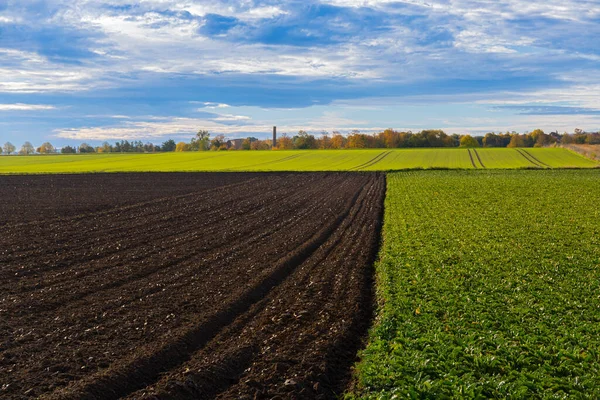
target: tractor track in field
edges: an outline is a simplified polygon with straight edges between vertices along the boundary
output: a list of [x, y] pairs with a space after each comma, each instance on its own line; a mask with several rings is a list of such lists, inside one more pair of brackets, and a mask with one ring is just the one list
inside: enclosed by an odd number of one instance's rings
[[[169, 174], [123, 174], [61, 177], [57, 193], [69, 192], [70, 187], [79, 187], [78, 195], [72, 191], [73, 207], [64, 207], [62, 202], [54, 207], [37, 187], [48, 186], [55, 176], [9, 176], [14, 192], [0, 194], [0, 210], [11, 208], [12, 215], [0, 222], [0, 294], [0, 397], [9, 399], [212, 398], [334, 398], [343, 392], [350, 379], [350, 371], [372, 318], [372, 266], [378, 247], [385, 189], [385, 175], [376, 173], [345, 173], [197, 174], [177, 174], [186, 185], [180, 189]], [[20, 191], [30, 193], [19, 209], [11, 201]], [[132, 182], [153, 186], [149, 191], [131, 190]], [[94, 180], [108, 184], [112, 192], [101, 194]], [[46, 220], [34, 211], [37, 203], [48, 212]]]
[[473, 151], [479, 163], [484, 170], [486, 168], [482, 161], [481, 160], [480, 156], [476, 149], [473, 149]]
[[265, 162], [258, 163], [245, 166], [246, 168], [259, 166], [263, 165], [267, 165], [274, 164], [291, 160], [297, 158], [301, 156], [301, 154], [297, 154], [289, 156], [280, 159], [272, 160]]
[[472, 165], [474, 169], [478, 169], [478, 167], [475, 162], [473, 156], [471, 152], [471, 149], [467, 149], [468, 151], [469, 157]]
[[544, 167], [548, 168], [552, 168], [551, 166], [543, 162], [536, 157], [525, 149], [521, 149], [522, 152], [524, 153], [538, 164]]
[[545, 166], [536, 159], [529, 153], [521, 149], [516, 149], [519, 154], [533, 165], [538, 168], [546, 168], [550, 166]]
[[350, 170], [356, 171], [361, 170], [365, 168], [367, 168], [379, 162], [388, 156], [391, 152], [392, 151], [386, 151], [384, 152], [379, 154], [370, 160], [364, 163], [354, 167]]

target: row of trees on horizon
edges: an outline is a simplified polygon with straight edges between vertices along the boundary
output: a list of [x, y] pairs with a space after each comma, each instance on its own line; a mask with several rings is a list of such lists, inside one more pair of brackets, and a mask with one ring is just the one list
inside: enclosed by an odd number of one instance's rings
[[318, 137], [302, 130], [291, 137], [285, 133], [278, 137], [275, 149], [271, 140], [262, 140], [252, 137], [228, 140], [223, 134], [218, 134], [211, 138], [209, 131], [201, 130], [188, 142], [179, 142], [169, 139], [161, 144], [157, 144], [123, 140], [111, 144], [107, 142], [95, 147], [85, 143], [75, 147], [67, 146], [57, 149], [49, 141], [36, 148], [28, 141], [23, 144], [19, 150], [10, 142], [5, 143], [1, 149], [3, 154], [18, 154], [22, 155], [63, 153], [64, 154], [87, 153], [141, 153], [222, 150], [263, 150], [324, 149], [398, 148], [459, 147], [544, 147], [559, 144], [600, 144], [600, 132], [587, 132], [577, 129], [571, 134], [553, 132], [547, 135], [541, 128], [522, 135], [516, 132], [496, 133], [491, 132], [481, 136], [447, 134], [441, 130], [424, 130], [417, 133], [396, 131], [392, 129], [386, 129], [385, 131], [373, 134], [367, 134], [354, 131], [347, 135], [336, 132], [322, 132]]

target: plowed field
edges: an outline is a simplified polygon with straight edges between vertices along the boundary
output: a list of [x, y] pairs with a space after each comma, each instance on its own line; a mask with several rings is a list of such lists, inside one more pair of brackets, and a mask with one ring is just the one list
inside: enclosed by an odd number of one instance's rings
[[[372, 313], [372, 264], [378, 244], [386, 177], [379, 174], [289, 174], [155, 174], [65, 177], [0, 177], [0, 370], [0, 397], [8, 399], [33, 398], [59, 399], [164, 398], [331, 398], [344, 390]], [[68, 193], [69, 202], [53, 200], [52, 193]]]

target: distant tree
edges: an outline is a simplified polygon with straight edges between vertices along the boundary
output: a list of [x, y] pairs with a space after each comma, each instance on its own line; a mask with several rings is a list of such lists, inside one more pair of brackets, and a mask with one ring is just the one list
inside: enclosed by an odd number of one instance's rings
[[74, 154], [76, 153], [76, 149], [73, 147], [67, 145], [67, 146], [61, 148], [61, 153], [64, 154]]
[[155, 145], [149, 142], [143, 145], [143, 151], [147, 153], [151, 153], [155, 152]]
[[476, 139], [469, 135], [465, 135], [461, 137], [460, 142], [460, 147], [465, 147], [470, 148], [479, 147], [479, 143]]
[[251, 148], [251, 143], [252, 143], [250, 138], [249, 137], [245, 139], [244, 139], [241, 145], [241, 149], [244, 150], [250, 150]]
[[22, 146], [19, 152], [19, 154], [23, 155], [27, 155], [32, 154], [35, 152], [35, 149], [33, 145], [28, 141], [26, 141]]
[[3, 147], [4, 154], [5, 153], [9, 155], [15, 152], [16, 151], [16, 147], [10, 142], [6, 142]]
[[336, 149], [343, 149], [345, 146], [346, 142], [346, 138], [337, 131], [333, 131], [332, 133], [331, 144], [331, 148]]
[[105, 141], [106, 142], [103, 142], [102, 146], [99, 147], [95, 150], [99, 153], [110, 153], [114, 151], [114, 150], [113, 146], [109, 143]]
[[507, 147], [511, 148], [522, 147], [526, 147], [524, 137], [521, 135], [515, 133], [511, 135], [511, 139]]
[[55, 148], [54, 147], [50, 142], [45, 142], [37, 149], [38, 153], [43, 154], [50, 154], [55, 152]]
[[539, 129], [535, 129], [534, 131], [530, 132], [527, 136], [526, 141], [528, 146], [543, 147], [553, 142], [553, 138], [549, 135], [545, 134], [543, 130]]
[[294, 148], [299, 149], [312, 149], [316, 148], [316, 140], [314, 136], [309, 134], [305, 130], [300, 130], [297, 135], [292, 138], [293, 142]]
[[587, 136], [586, 140], [586, 144], [592, 145], [596, 145], [600, 144], [600, 132], [595, 132], [593, 133], [588, 133]]
[[82, 143], [79, 147], [79, 152], [82, 153], [95, 153], [95, 149], [93, 147], [86, 143]]
[[224, 135], [222, 134], [218, 134], [211, 140], [210, 141], [210, 149], [213, 150], [221, 150], [224, 145], [226, 150], [226, 140]]
[[271, 147], [270, 141], [262, 140], [256, 140], [251, 142], [251, 150], [269, 150]]
[[166, 152], [171, 152], [176, 150], [176, 147], [177, 145], [173, 139], [167, 139], [161, 146], [161, 151]]
[[360, 131], [355, 129], [351, 132], [346, 139], [346, 146], [350, 149], [363, 149], [367, 147], [367, 135], [360, 133]]
[[321, 134], [320, 138], [317, 139], [317, 147], [320, 149], [329, 149], [331, 146], [331, 139], [328, 132], [326, 131], [322, 131]]
[[134, 148], [130, 142], [126, 140], [122, 140], [120, 141], [115, 143], [114, 148], [113, 146], [114, 152], [122, 153], [131, 152], [132, 152]]
[[395, 148], [400, 147], [400, 136], [399, 132], [397, 132], [390, 128], [389, 128], [385, 130], [378, 136], [380, 136], [380, 140], [385, 148]]
[[294, 148], [294, 144], [292, 138], [291, 138], [286, 134], [288, 133], [283, 133], [277, 141], [277, 148], [281, 150], [290, 150]]
[[196, 134], [192, 139], [190, 143], [190, 151], [204, 151], [210, 149], [210, 133], [206, 130], [199, 130]]
[[482, 140], [483, 147], [506, 147], [510, 141], [510, 134], [503, 135], [505, 134], [496, 134], [492, 132], [490, 133], [486, 133]]
[[416, 135], [420, 136], [420, 140], [423, 144], [423, 147], [449, 147], [453, 145], [453, 142], [443, 130], [424, 130]]
[[573, 136], [565, 132], [562, 136], [560, 142], [563, 144], [571, 144], [575, 142]]
[[183, 142], [178, 142], [176, 145], [176, 147], [175, 151], [178, 152], [190, 151], [190, 144]]

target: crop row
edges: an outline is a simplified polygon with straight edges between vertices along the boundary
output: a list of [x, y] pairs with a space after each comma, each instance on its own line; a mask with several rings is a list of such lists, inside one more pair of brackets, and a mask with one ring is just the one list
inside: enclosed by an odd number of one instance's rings
[[600, 174], [596, 171], [423, 171], [389, 174], [382, 248], [377, 266], [379, 308], [376, 325], [370, 333], [370, 342], [358, 367], [358, 386], [352, 396], [364, 398], [493, 398], [600, 397], [600, 252], [600, 209]]

